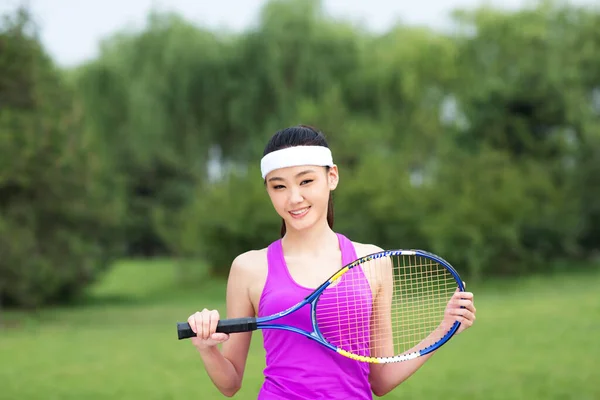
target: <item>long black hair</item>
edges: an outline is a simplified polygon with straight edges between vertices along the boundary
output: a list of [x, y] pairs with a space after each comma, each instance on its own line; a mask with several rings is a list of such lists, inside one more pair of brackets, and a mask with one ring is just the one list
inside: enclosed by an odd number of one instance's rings
[[[328, 144], [323, 133], [313, 127], [306, 125], [297, 125], [297, 126], [286, 128], [275, 133], [271, 138], [264, 149], [263, 156], [280, 149], [299, 146], [321, 146], [329, 148]], [[334, 222], [333, 195], [330, 191], [327, 212], [327, 221], [330, 227], [333, 228]], [[285, 221], [282, 219], [281, 233], [281, 237], [285, 236], [286, 230]], [[325, 168], [329, 171], [329, 167]]]

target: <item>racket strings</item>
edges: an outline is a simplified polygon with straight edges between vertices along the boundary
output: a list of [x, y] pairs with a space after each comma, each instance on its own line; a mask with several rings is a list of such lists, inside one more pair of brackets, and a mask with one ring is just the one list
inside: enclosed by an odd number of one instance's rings
[[447, 330], [438, 328], [444, 317], [444, 312], [450, 299], [457, 287], [456, 281], [446, 268], [426, 258], [415, 256], [401, 258], [394, 284], [394, 296], [392, 300], [393, 318], [392, 326], [395, 349], [395, 354], [402, 354], [408, 351], [420, 342], [420, 348], [426, 347], [441, 339]]
[[390, 357], [412, 351], [417, 345], [422, 348], [433, 344], [442, 338], [449, 327], [441, 324], [444, 318], [444, 313], [450, 299], [457, 287], [457, 283], [451, 273], [441, 265], [425, 257], [399, 255], [373, 259], [351, 269], [342, 275], [336, 285], [325, 290], [318, 299], [316, 311], [317, 325], [325, 340], [337, 347], [359, 356]]

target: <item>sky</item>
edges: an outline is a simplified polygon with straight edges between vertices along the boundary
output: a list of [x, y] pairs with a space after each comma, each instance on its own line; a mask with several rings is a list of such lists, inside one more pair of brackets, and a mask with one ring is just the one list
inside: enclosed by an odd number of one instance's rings
[[[26, 2], [32, 10], [40, 29], [41, 39], [47, 50], [59, 65], [72, 66], [93, 58], [97, 55], [99, 41], [117, 31], [127, 27], [142, 28], [148, 12], [153, 9], [177, 12], [187, 19], [197, 24], [213, 28], [224, 28], [235, 31], [243, 30], [255, 22], [259, 11], [266, 0], [53, 0], [0, 0], [0, 15], [13, 10], [19, 5]], [[323, 0], [324, 7], [329, 14], [358, 22], [376, 32], [384, 31], [398, 21], [435, 27], [443, 27], [451, 10], [458, 8], [471, 8], [483, 4], [482, 0]], [[530, 4], [532, 0], [485, 0], [486, 4], [514, 9]], [[586, 4], [597, 3], [599, 0], [572, 0], [571, 3]]]

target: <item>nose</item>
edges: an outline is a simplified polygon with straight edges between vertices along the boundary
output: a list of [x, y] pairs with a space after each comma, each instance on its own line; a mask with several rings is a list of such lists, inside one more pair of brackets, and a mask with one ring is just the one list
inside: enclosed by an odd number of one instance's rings
[[301, 203], [305, 200], [304, 199], [299, 188], [293, 188], [291, 189], [290, 198], [290, 203], [294, 204]]

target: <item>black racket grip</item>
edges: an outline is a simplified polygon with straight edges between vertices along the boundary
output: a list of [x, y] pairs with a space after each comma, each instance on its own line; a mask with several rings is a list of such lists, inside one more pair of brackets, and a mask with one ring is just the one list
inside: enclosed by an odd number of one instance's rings
[[[231, 334], [229, 333], [249, 332], [257, 329], [256, 317], [244, 317], [242, 318], [233, 318], [219, 321], [215, 332]], [[177, 323], [178, 339], [180, 340], [197, 336], [196, 335], [187, 322]]]

